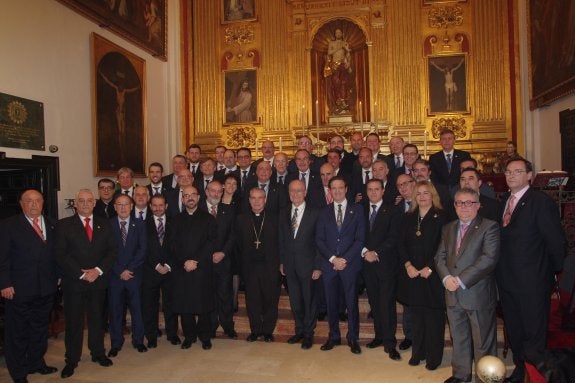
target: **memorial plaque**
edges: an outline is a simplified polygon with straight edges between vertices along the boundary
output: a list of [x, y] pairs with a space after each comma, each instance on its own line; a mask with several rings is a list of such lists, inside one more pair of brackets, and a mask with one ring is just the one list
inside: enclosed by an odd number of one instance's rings
[[2, 93], [0, 93], [0, 147], [5, 147], [36, 150], [45, 150], [45, 143], [43, 103], [14, 96]]

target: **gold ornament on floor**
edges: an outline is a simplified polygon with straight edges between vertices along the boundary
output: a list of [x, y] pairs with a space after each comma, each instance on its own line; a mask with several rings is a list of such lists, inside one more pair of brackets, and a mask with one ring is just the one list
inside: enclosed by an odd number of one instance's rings
[[483, 383], [501, 383], [504, 381], [506, 374], [506, 369], [505, 365], [501, 359], [495, 356], [487, 355], [479, 360], [476, 365], [476, 371], [479, 378]]

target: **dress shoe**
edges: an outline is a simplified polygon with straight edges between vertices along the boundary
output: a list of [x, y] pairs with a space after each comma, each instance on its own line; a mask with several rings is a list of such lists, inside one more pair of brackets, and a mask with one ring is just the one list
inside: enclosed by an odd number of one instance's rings
[[351, 352], [355, 354], [359, 354], [361, 353], [361, 349], [358, 342], [356, 341], [348, 341], [348, 345], [350, 348]]
[[250, 342], [254, 342], [258, 339], [258, 335], [254, 333], [251, 333], [247, 336], [246, 341]]
[[382, 345], [383, 345], [383, 340], [375, 338], [370, 342], [366, 344], [366, 347], [372, 349], [372, 348], [376, 348]]
[[210, 338], [212, 339], [216, 338], [216, 331], [212, 331], [211, 333], [210, 331]]
[[201, 341], [202, 347], [202, 349], [207, 350], [211, 349], [212, 347], [212, 345], [211, 340], [207, 340], [205, 341]]
[[303, 339], [301, 346], [301, 348], [306, 350], [311, 348], [313, 344], [313, 342], [312, 338], [309, 338], [307, 337]]
[[451, 377], [445, 380], [444, 383], [460, 383], [471, 382], [472, 380], [470, 376], [469, 378], [464, 380], [456, 377], [452, 376]]
[[420, 363], [420, 359], [418, 358], [412, 358], [414, 357], [410, 358], [410, 359], [408, 363], [411, 366], [418, 366]]
[[113, 365], [113, 362], [109, 358], [104, 355], [100, 356], [97, 357], [93, 356], [92, 357], [92, 362], [98, 363], [100, 366], [104, 367], [108, 367]]
[[62, 371], [61, 372], [61, 378], [66, 378], [71, 377], [74, 373], [76, 366], [71, 364], [66, 364]]
[[155, 340], [149, 340], [147, 345], [148, 349], [157, 348], [157, 341]]
[[108, 357], [116, 357], [121, 349], [114, 347], [112, 347], [108, 353]]
[[388, 353], [390, 359], [398, 361], [401, 360], [401, 357], [397, 350], [394, 348], [388, 348], [390, 349], [386, 349], [385, 352]]
[[326, 317], [326, 312], [320, 312], [319, 314], [318, 312], [317, 319], [319, 321], [324, 321]]
[[13, 382], [16, 383], [28, 383], [28, 381], [26, 377], [22, 378], [19, 378], [13, 379]]
[[289, 344], [294, 344], [300, 342], [303, 338], [303, 336], [299, 334], [296, 334], [292, 336], [287, 340], [288, 345]]
[[224, 331], [224, 332], [228, 337], [228, 338], [232, 339], [236, 339], [238, 337], [238, 333], [233, 329], [229, 330]]
[[271, 334], [264, 334], [263, 337], [264, 342], [270, 343], [274, 341], [274, 336]]
[[191, 339], [187, 338], [185, 338], [181, 345], [181, 349], [189, 349], [193, 343]]
[[169, 338], [168, 339], [172, 345], [177, 345], [181, 344], [181, 340], [180, 339], [177, 335]]
[[323, 351], [327, 351], [332, 349], [336, 346], [341, 345], [341, 340], [335, 340], [329, 339], [319, 348]]
[[148, 350], [144, 344], [134, 344], [133, 347], [140, 353], [147, 352]]
[[412, 344], [412, 341], [410, 339], [406, 338], [401, 342], [399, 346], [399, 350], [406, 350], [410, 348]]
[[432, 371], [437, 369], [439, 365], [434, 364], [426, 363], [425, 368], [428, 370]]
[[58, 371], [59, 370], [55, 367], [44, 365], [44, 366], [39, 368], [35, 370], [30, 372], [32, 374], [37, 373], [42, 375], [46, 375], [54, 373]]
[[344, 312], [339, 314], [339, 321], [342, 322], [346, 322], [348, 318], [348, 317], [347, 313]]

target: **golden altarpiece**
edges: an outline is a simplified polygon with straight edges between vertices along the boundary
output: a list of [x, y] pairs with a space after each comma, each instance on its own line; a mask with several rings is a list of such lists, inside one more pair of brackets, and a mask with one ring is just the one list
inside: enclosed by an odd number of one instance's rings
[[[439, 1], [435, 0], [221, 0], [188, 1], [182, 0], [183, 91], [185, 99], [183, 143], [199, 143], [209, 154], [218, 143], [234, 149], [243, 146], [254, 148], [268, 138], [285, 152], [292, 153], [298, 136], [305, 134], [311, 136], [318, 154], [326, 150], [328, 137], [336, 133], [348, 138], [352, 131], [377, 131], [382, 138], [382, 152], [388, 153], [387, 141], [391, 136], [398, 135], [419, 146], [421, 154], [430, 154], [439, 149], [438, 132], [448, 127], [456, 133], [459, 148], [470, 151], [487, 167], [493, 159], [489, 153], [503, 150], [507, 140], [518, 138], [519, 117], [515, 38], [516, 12], [513, 1], [501, 0], [486, 1], [474, 0]], [[253, 8], [249, 14], [233, 14], [229, 7], [241, 7], [244, 2]]]

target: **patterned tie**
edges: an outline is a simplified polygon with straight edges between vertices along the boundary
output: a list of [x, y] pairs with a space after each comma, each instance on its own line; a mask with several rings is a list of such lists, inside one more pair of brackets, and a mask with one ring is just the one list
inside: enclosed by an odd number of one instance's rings
[[469, 223], [465, 224], [462, 223], [460, 226], [460, 231], [459, 236], [457, 240], [456, 251], [456, 255], [458, 254], [462, 241], [470, 225]]
[[179, 211], [182, 212], [184, 211], [184, 206], [182, 201], [183, 191], [184, 190], [180, 189], [179, 198], [179, 202], [178, 200], [179, 206]]
[[160, 217], [156, 220], [158, 220], [157, 229], [158, 238], [161, 245], [163, 244], [164, 237], [165, 233], [165, 230], [162, 217]]
[[157, 187], [154, 186], [153, 188], [154, 190], [154, 195], [158, 195], [160, 194], [159, 189], [161, 188]]
[[210, 214], [215, 218], [217, 216], [216, 205], [211, 205], [210, 210]]
[[247, 170], [243, 170], [242, 172], [243, 174], [241, 182], [241, 186], [244, 187], [244, 186], [247, 181]]
[[300, 178], [300, 180], [304, 183], [304, 187], [307, 188], [306, 179], [306, 173], [304, 172], [302, 172]]
[[298, 208], [296, 207], [294, 210], [291, 221], [292, 233], [294, 237], [295, 238], [297, 227]]
[[401, 161], [399, 156], [396, 156], [395, 165], [396, 168], [400, 168], [401, 166]]
[[365, 171], [365, 175], [364, 184], [366, 184], [370, 179], [370, 171], [368, 170]]
[[339, 230], [340, 230], [343, 223], [343, 219], [342, 204], [338, 204], [338, 209], [337, 213], [336, 222], [338, 229]]
[[145, 212], [141, 211], [139, 213], [139, 219], [144, 220], [144, 213]]
[[278, 182], [280, 185], [284, 185], [284, 177], [282, 174], [280, 177], [279, 175], [279, 179]]
[[86, 217], [85, 219], [84, 217], [85, 225], [85, 230], [88, 237], [89, 241], [92, 241], [93, 231], [91, 226], [90, 225], [90, 218]]
[[373, 209], [369, 218], [370, 226], [370, 230], [372, 230], [373, 226], [374, 223], [377, 215], [377, 205], [373, 204], [372, 206], [371, 204], [372, 209]]
[[264, 192], [266, 188], [266, 184], [262, 183], [261, 185], [260, 183], [260, 189], [264, 190]]
[[39, 222], [38, 217], [34, 217], [32, 221], [34, 229], [41, 239], [44, 241], [44, 238], [43, 233], [39, 225]]
[[512, 193], [509, 198], [508, 204], [503, 217], [503, 227], [505, 227], [509, 224], [515, 205], [515, 198], [516, 198]]
[[196, 165], [192, 165], [192, 172], [195, 177], [196, 171]]
[[452, 162], [452, 156], [451, 154], [447, 154], [446, 156], [447, 158], [447, 162], [448, 172], [451, 172]]
[[124, 221], [120, 221], [121, 229], [121, 235], [123, 243], [124, 247], [125, 246], [127, 237], [126, 223], [128, 222]]

